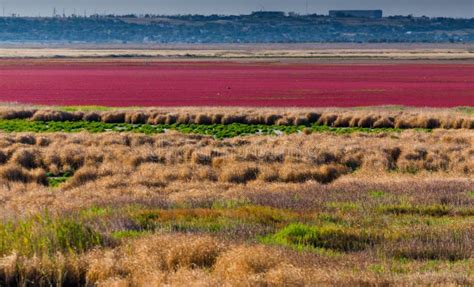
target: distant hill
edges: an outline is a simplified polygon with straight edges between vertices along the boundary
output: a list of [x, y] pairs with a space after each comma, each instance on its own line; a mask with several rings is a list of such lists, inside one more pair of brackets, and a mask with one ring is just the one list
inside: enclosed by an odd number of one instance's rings
[[0, 17], [0, 42], [74, 42], [97, 43], [316, 43], [320, 42], [331, 43], [345, 42], [350, 43], [474, 43], [474, 19], [431, 18], [425, 17], [397, 16], [378, 19], [344, 18], [334, 18], [318, 15], [276, 14], [267, 15], [213, 16], [194, 15], [172, 16], [149, 16], [138, 17], [133, 15], [122, 16], [58, 17], [47, 18], [15, 17]]

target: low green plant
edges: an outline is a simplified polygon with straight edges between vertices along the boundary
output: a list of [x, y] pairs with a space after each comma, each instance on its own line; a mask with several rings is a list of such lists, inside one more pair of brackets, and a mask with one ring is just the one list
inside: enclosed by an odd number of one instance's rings
[[17, 221], [4, 223], [0, 225], [0, 255], [7, 255], [15, 252], [21, 255], [29, 256], [38, 255], [51, 255], [57, 252], [68, 253], [82, 253], [96, 246], [101, 246], [107, 242], [102, 235], [95, 231], [90, 227], [81, 223], [71, 218], [52, 218], [46, 213], [43, 214], [34, 216], [30, 218]]
[[275, 227], [298, 219], [299, 215], [293, 212], [269, 207], [253, 205], [238, 205], [234, 207], [224, 208], [219, 207], [209, 208], [180, 208], [165, 210], [153, 210], [139, 211], [131, 215], [134, 222], [143, 230], [152, 230], [161, 229], [185, 231], [202, 231], [219, 232], [219, 231], [254, 225], [269, 227]]
[[330, 249], [332, 250], [345, 252], [356, 251], [360, 251], [365, 249], [369, 246], [373, 245], [381, 240], [381, 236], [361, 229], [356, 229], [347, 227], [343, 227], [335, 225], [311, 226], [299, 223], [293, 223], [282, 229], [273, 235], [270, 236], [263, 239], [264, 242], [293, 247], [300, 249], [305, 247]]
[[359, 203], [355, 202], [330, 202], [326, 204], [326, 207], [333, 210], [339, 210], [343, 212], [352, 212], [357, 211], [361, 209], [361, 205]]
[[384, 191], [374, 190], [375, 191], [370, 191], [369, 193], [372, 198], [383, 198], [385, 196], [385, 192]]
[[67, 172], [57, 174], [53, 174], [49, 172], [47, 173], [46, 174], [47, 178], [48, 186], [53, 187], [58, 187], [63, 183], [67, 181], [68, 179], [72, 177], [74, 172], [72, 171], [65, 171]]
[[[87, 131], [93, 133], [110, 132], [131, 132], [149, 134], [163, 133], [167, 130], [175, 130], [184, 133], [200, 134], [213, 136], [219, 139], [239, 136], [259, 134], [264, 135], [273, 135], [281, 133], [287, 134], [298, 133], [308, 129], [306, 126], [282, 125], [242, 124], [238, 123], [234, 123], [226, 125], [222, 124], [214, 124], [210, 125], [198, 124], [161, 124], [157, 125], [143, 124], [111, 123], [80, 121], [49, 122], [33, 121], [22, 119], [15, 119], [13, 120], [0, 120], [0, 130], [7, 132], [76, 132]], [[394, 132], [400, 132], [400, 129], [370, 128], [338, 128], [318, 125], [310, 126], [310, 132], [328, 132], [342, 134], [358, 132], [371, 133]]]

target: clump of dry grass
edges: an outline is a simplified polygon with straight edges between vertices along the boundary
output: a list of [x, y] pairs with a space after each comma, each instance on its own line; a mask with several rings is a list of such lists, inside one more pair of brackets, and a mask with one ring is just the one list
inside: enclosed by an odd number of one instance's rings
[[8, 165], [6, 166], [0, 167], [0, 180], [4, 182], [23, 183], [25, 184], [30, 183], [36, 183], [44, 185], [48, 184], [47, 183], [47, 179], [46, 172], [42, 169], [27, 170], [27, 169], [18, 166], [12, 165]]
[[98, 178], [99, 173], [97, 169], [93, 167], [84, 167], [80, 169], [79, 169], [68, 182], [68, 183], [67, 187], [71, 188], [80, 186], [84, 185], [89, 182], [94, 181]]
[[233, 164], [228, 164], [224, 166], [219, 176], [219, 180], [226, 182], [239, 184], [240, 183], [245, 183], [249, 181], [254, 180], [257, 178], [259, 171], [258, 167], [256, 165], [248, 164], [241, 164], [235, 163]]
[[202, 269], [212, 268], [225, 246], [225, 243], [208, 236], [190, 236], [175, 234], [177, 235], [157, 235], [148, 237], [134, 241], [118, 249], [107, 251], [93, 252], [90, 257], [90, 266], [87, 272], [87, 281], [92, 284], [103, 282], [121, 277], [127, 282], [132, 283], [145, 282], [144, 279], [150, 279], [153, 281], [159, 281], [160, 284], [166, 283], [170, 276], [175, 280], [178, 279], [171, 274], [185, 270]]
[[217, 258], [222, 250], [222, 244], [218, 243], [216, 240], [209, 237], [202, 237], [190, 242], [182, 242], [176, 244], [169, 249], [166, 258], [166, 265], [169, 270], [177, 270], [183, 268], [189, 269], [198, 268], [209, 268], [213, 267]]
[[284, 255], [274, 250], [270, 250], [270, 248], [261, 246], [255, 247], [241, 246], [228, 251], [218, 258], [214, 271], [217, 276], [228, 282], [234, 282], [234, 284], [238, 284], [238, 282], [246, 282], [249, 278], [260, 279], [259, 276], [264, 274], [277, 266], [282, 260], [281, 256]]
[[28, 183], [32, 181], [32, 177], [26, 169], [16, 166], [5, 166], [0, 169], [0, 178], [1, 178], [5, 181]]
[[[173, 236], [165, 235], [157, 235], [134, 241], [128, 246], [115, 250], [96, 253], [91, 256], [90, 266], [87, 275], [87, 282], [94, 284], [106, 284], [110, 282], [128, 284], [141, 284], [145, 282], [161, 285], [166, 284], [176, 284], [180, 286], [187, 286], [197, 282], [185, 280], [191, 279], [206, 285], [210, 284], [227, 285], [265, 285], [272, 283], [278, 286], [299, 282], [303, 282], [303, 278], [309, 278], [308, 271], [292, 266], [285, 257], [285, 254], [277, 249], [263, 246], [234, 246], [207, 236], [186, 236], [177, 234]], [[202, 272], [208, 269], [212, 272]]]
[[36, 168], [40, 166], [41, 164], [41, 160], [42, 156], [41, 156], [39, 151], [38, 150], [30, 149], [18, 149], [13, 155], [11, 159], [13, 163], [25, 168], [30, 169]]
[[283, 182], [290, 182], [301, 183], [310, 180], [315, 180], [321, 183], [329, 183], [333, 181], [342, 175], [349, 172], [349, 168], [339, 165], [323, 165], [319, 167], [314, 167], [309, 165], [301, 164], [286, 164], [279, 170], [279, 176]]
[[258, 178], [259, 179], [265, 182], [275, 182], [279, 180], [280, 178], [278, 171], [278, 169], [272, 166], [265, 166], [261, 168], [259, 173]]
[[125, 116], [125, 120], [124, 118], [125, 123], [136, 124], [145, 124], [147, 123], [150, 116], [150, 115], [147, 114], [143, 112], [136, 112], [134, 113], [127, 113]]
[[10, 120], [13, 119], [25, 119], [30, 118], [36, 113], [36, 109], [1, 109], [0, 112], [0, 119]]
[[84, 113], [80, 112], [69, 112], [53, 110], [38, 110], [32, 115], [31, 120], [36, 121], [45, 121], [43, 122], [52, 121], [78, 121], [83, 119], [84, 115]]
[[101, 120], [101, 115], [97, 112], [85, 112], [83, 118], [84, 121], [93, 122], [100, 122]]
[[72, 254], [66, 255], [59, 253], [52, 257], [31, 257], [33, 258], [22, 257], [15, 253], [0, 259], [0, 284], [7, 286], [49, 286], [53, 285], [60, 286], [65, 286], [82, 285], [86, 284], [86, 274], [88, 265], [85, 257]]
[[196, 164], [205, 165], [210, 165], [212, 162], [212, 156], [208, 154], [193, 152], [191, 158], [191, 162]]
[[5, 152], [1, 151], [0, 152], [0, 165], [5, 164], [8, 160], [8, 156]]
[[117, 112], [113, 111], [115, 112], [106, 112], [101, 114], [101, 118], [102, 122], [107, 123], [124, 123], [126, 118], [126, 113], [124, 112]]

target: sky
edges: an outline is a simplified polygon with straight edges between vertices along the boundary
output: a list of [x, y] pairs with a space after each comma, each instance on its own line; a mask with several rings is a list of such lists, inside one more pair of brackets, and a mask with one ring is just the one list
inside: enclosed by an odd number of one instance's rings
[[412, 14], [416, 16], [440, 16], [470, 18], [474, 18], [474, 0], [132, 0], [11, 0], [0, 0], [1, 9], [0, 14], [4, 10], [6, 15], [14, 13], [24, 16], [51, 16], [54, 8], [61, 14], [64, 8], [67, 15], [76, 11], [77, 14], [105, 13], [125, 14], [130, 13], [179, 14], [246, 14], [258, 10], [277, 10], [291, 12], [326, 14], [331, 9], [383, 9], [385, 15], [405, 15]]

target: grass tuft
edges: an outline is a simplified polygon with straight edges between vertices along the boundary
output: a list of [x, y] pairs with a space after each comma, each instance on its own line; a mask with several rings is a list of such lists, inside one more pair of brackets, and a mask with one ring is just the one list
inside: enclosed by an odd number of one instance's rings
[[16, 222], [4, 223], [0, 225], [0, 257], [14, 253], [26, 256], [31, 256], [35, 255], [39, 256], [44, 255], [50, 256], [57, 252], [70, 253], [82, 253], [96, 246], [104, 245], [106, 242], [105, 238], [91, 228], [73, 219], [53, 218], [46, 214], [35, 216], [29, 219], [21, 220]]

